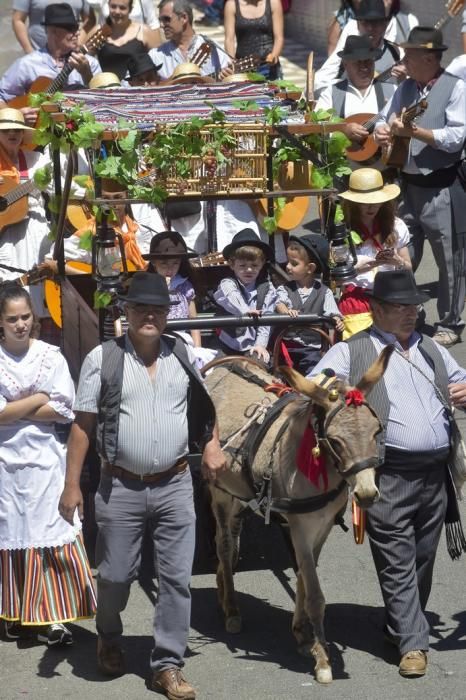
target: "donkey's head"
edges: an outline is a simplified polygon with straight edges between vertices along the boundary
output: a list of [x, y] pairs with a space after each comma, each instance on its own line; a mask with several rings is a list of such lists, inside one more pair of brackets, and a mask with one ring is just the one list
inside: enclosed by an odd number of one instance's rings
[[382, 352], [354, 389], [335, 377], [320, 375], [311, 380], [305, 378], [297, 372], [288, 368], [280, 368], [295, 390], [311, 398], [314, 404], [319, 406], [317, 431], [320, 444], [325, 448], [327, 456], [331, 458], [337, 470], [349, 484], [356, 500], [362, 507], [367, 507], [379, 498], [379, 492], [375, 483], [375, 468], [378, 463], [376, 436], [382, 429], [379, 419], [365, 399], [365, 395], [383, 375], [394, 347], [389, 345]]

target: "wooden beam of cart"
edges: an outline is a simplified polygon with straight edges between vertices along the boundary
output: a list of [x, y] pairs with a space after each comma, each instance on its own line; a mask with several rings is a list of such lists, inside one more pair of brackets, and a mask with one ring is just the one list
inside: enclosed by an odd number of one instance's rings
[[292, 317], [285, 314], [271, 314], [259, 317], [243, 316], [219, 316], [211, 315], [201, 316], [191, 319], [171, 319], [167, 321], [166, 329], [170, 331], [204, 329], [204, 330], [220, 328], [235, 327], [284, 326], [282, 325], [297, 326], [334, 326], [335, 322], [333, 318], [309, 314], [302, 314], [297, 317]]

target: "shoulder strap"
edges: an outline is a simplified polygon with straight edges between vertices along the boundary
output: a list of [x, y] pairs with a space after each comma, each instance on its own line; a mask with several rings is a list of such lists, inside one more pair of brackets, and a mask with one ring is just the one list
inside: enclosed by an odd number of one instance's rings
[[270, 285], [270, 281], [263, 281], [258, 285], [257, 289], [256, 310], [262, 310], [265, 300], [267, 294], [269, 290]]
[[394, 44], [389, 41], [385, 39], [384, 40], [384, 45], [388, 50], [396, 62], [400, 60], [400, 52], [398, 48]]

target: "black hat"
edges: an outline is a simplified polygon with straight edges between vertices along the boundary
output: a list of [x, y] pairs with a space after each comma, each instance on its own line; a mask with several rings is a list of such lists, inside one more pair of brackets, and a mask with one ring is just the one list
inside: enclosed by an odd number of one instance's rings
[[[176, 231], [164, 231], [153, 236], [150, 243], [150, 250], [148, 254], [141, 255], [144, 259], [149, 260], [155, 258], [194, 258], [199, 257], [197, 252], [188, 248], [181, 234]], [[174, 248], [180, 245], [183, 247], [183, 252], [179, 252]]]
[[227, 260], [232, 257], [233, 253], [239, 248], [245, 246], [250, 246], [259, 248], [264, 252], [267, 261], [274, 261], [274, 254], [272, 248], [266, 243], [261, 240], [255, 232], [255, 231], [249, 228], [246, 228], [237, 233], [233, 238], [230, 244], [225, 247], [222, 252], [224, 259]]
[[443, 44], [443, 36], [441, 31], [432, 27], [418, 26], [412, 29], [406, 42], [399, 44], [400, 47], [405, 48], [439, 51], [444, 51], [449, 48]]
[[329, 247], [328, 241], [321, 233], [309, 233], [309, 234], [298, 236], [293, 235], [289, 236], [289, 242], [296, 242], [304, 247], [308, 253], [311, 259], [311, 261], [316, 263], [321, 273], [328, 269]]
[[45, 26], [52, 26], [76, 28], [76, 30], [79, 26], [79, 23], [76, 17], [71, 6], [67, 3], [53, 3], [46, 6], [44, 16], [44, 20], [41, 24]]
[[356, 20], [374, 21], [386, 19], [388, 22], [388, 18], [383, 0], [362, 0], [355, 14]]
[[377, 300], [395, 304], [414, 305], [425, 303], [430, 298], [427, 294], [418, 290], [412, 271], [407, 269], [395, 270], [381, 271], [376, 274], [374, 280], [374, 286], [370, 295]]
[[373, 48], [369, 37], [365, 35], [349, 35], [346, 40], [343, 50], [338, 52], [336, 54], [344, 60], [352, 61], [363, 60], [369, 60], [377, 61], [382, 55], [383, 49]]
[[162, 66], [162, 64], [155, 65], [148, 53], [142, 53], [131, 56], [127, 63], [128, 75], [129, 80], [151, 70], [159, 71]]
[[167, 284], [165, 278], [157, 273], [138, 271], [131, 278], [126, 295], [118, 295], [119, 299], [128, 303], [162, 306], [167, 306], [179, 303], [171, 301]]

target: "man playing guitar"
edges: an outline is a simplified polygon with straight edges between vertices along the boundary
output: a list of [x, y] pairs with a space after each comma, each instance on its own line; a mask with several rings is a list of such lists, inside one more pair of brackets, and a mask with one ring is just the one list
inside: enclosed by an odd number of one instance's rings
[[[98, 61], [93, 57], [78, 51], [78, 42], [79, 26], [72, 9], [68, 3], [48, 4], [45, 11], [44, 22], [47, 35], [47, 45], [45, 49], [36, 50], [16, 60], [5, 73], [0, 81], [0, 108], [13, 98], [27, 94], [33, 82], [39, 77], [56, 78], [67, 62], [72, 69], [67, 79], [66, 88], [77, 86], [83, 87], [87, 85], [93, 76], [101, 71]], [[27, 124], [34, 125], [37, 115], [37, 109], [23, 106], [22, 110]]]
[[[446, 49], [440, 30], [428, 27], [418, 27], [411, 30], [408, 41], [401, 45], [405, 50], [404, 61], [410, 77], [399, 86], [392, 99], [384, 109], [375, 130], [376, 141], [384, 147], [395, 137], [410, 137], [408, 154], [401, 171], [403, 206], [402, 217], [410, 229], [414, 254], [413, 265], [415, 270], [422, 257], [425, 236], [429, 240], [439, 271], [439, 279], [437, 309], [439, 317], [434, 340], [447, 347], [459, 341], [464, 324], [461, 318], [465, 300], [465, 248], [466, 221], [464, 214], [466, 207], [466, 194], [458, 177], [458, 169], [464, 145], [466, 116], [466, 84], [440, 67], [442, 54]], [[416, 123], [403, 121], [403, 111], [424, 100], [428, 107]]]

